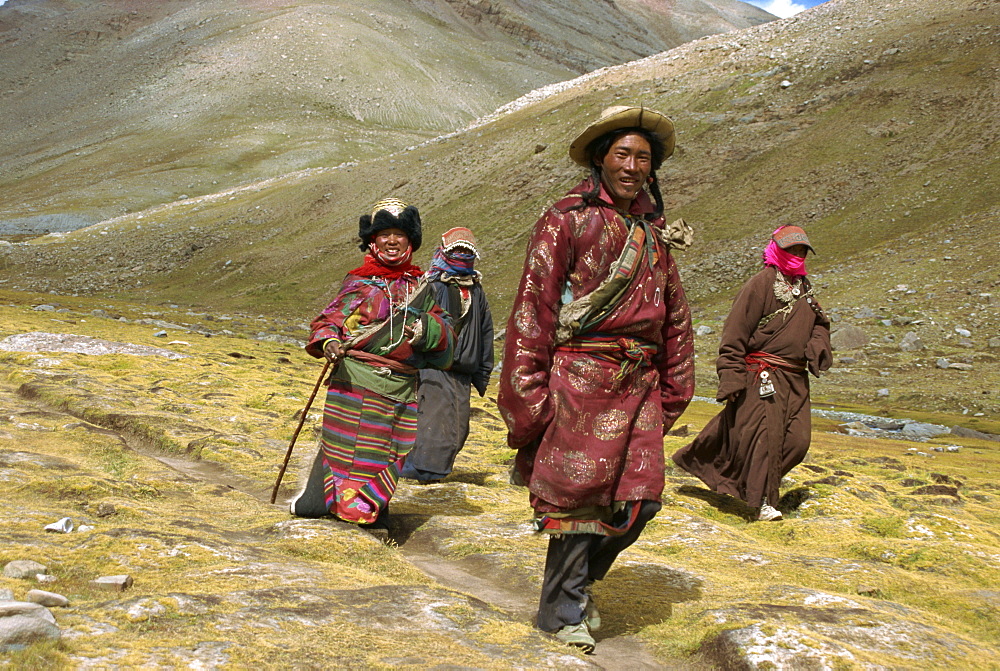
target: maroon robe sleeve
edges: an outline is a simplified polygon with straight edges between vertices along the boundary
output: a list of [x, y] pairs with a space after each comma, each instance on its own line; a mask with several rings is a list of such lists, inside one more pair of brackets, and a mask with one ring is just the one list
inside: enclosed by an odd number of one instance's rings
[[549, 210], [536, 223], [529, 243], [522, 276], [507, 327], [498, 399], [498, 404], [508, 429], [508, 445], [514, 448], [525, 447], [541, 436], [553, 415], [549, 392], [549, 378], [553, 355], [555, 334], [561, 295], [574, 254], [572, 233], [566, 217], [554, 208]]
[[669, 297], [666, 305], [667, 311], [662, 333], [663, 353], [656, 362], [660, 375], [660, 385], [664, 436], [686, 408], [694, 394], [694, 346], [690, 312], [674, 257], [669, 254], [667, 284], [665, 295]]

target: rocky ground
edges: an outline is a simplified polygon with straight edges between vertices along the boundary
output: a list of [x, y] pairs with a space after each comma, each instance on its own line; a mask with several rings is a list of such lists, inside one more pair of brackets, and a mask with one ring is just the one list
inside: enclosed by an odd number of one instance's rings
[[[420, 486], [404, 481], [393, 503], [390, 535], [382, 540], [337, 521], [292, 519], [282, 505], [269, 505], [271, 487], [319, 366], [257, 316], [202, 316], [168, 305], [153, 312], [141, 306], [69, 298], [42, 310], [32, 297], [7, 292], [0, 301], [0, 377], [0, 517], [7, 532], [0, 539], [0, 634], [14, 667], [149, 668], [181, 666], [290, 668], [458, 666], [480, 668], [764, 668], [987, 667], [999, 650], [1000, 537], [996, 533], [1000, 445], [988, 436], [935, 435], [895, 441], [855, 435], [844, 418], [816, 416], [811, 457], [784, 482], [783, 523], [750, 523], [750, 511], [678, 472], [669, 472], [664, 510], [596, 591], [604, 620], [595, 656], [579, 656], [531, 627], [545, 542], [530, 532], [524, 491], [507, 483], [509, 452], [491, 394], [474, 401], [473, 433], [453, 475], [440, 484]], [[301, 463], [311, 455], [318, 412], [313, 408], [282, 488], [279, 504], [293, 491]], [[719, 407], [698, 400], [681, 420], [678, 433], [695, 432]], [[665, 439], [668, 453], [688, 440], [679, 434]], [[68, 517], [73, 531], [45, 530]]]

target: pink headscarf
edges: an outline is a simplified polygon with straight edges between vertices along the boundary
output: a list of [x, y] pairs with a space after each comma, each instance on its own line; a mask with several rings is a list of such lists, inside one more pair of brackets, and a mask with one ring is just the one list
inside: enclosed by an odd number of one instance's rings
[[[801, 258], [794, 255], [779, 247], [772, 237], [769, 243], [766, 247], [763, 253], [763, 260], [765, 264], [774, 266], [786, 276], [806, 276], [807, 272], [805, 264], [805, 258]], [[773, 232], [772, 236], [782, 229], [783, 225]]]

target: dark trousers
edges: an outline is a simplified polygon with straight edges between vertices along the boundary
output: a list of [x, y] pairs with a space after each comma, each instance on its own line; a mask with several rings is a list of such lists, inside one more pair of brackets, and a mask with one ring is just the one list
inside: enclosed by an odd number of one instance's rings
[[[632, 505], [640, 505], [637, 519], [625, 533], [619, 536], [604, 536], [592, 534], [566, 534], [550, 537], [536, 626], [544, 631], [555, 632], [567, 625], [577, 624], [583, 621], [586, 599], [585, 588], [593, 581], [603, 579], [620, 553], [636, 541], [646, 525], [662, 507], [659, 502], [642, 501]], [[628, 508], [614, 515], [613, 523], [622, 524], [627, 518]]]

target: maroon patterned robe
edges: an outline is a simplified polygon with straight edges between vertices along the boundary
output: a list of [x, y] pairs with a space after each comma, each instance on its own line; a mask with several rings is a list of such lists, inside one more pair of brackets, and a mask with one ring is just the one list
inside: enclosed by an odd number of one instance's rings
[[[562, 300], [576, 300], [598, 288], [628, 241], [628, 226], [602, 187], [598, 205], [579, 208], [581, 197], [571, 195], [552, 206], [535, 224], [518, 293], [508, 324], [498, 404], [509, 431], [508, 444], [518, 449], [517, 469], [531, 491], [531, 503], [537, 513], [557, 513], [621, 501], [659, 500], [664, 486], [663, 436], [683, 411], [693, 395], [693, 343], [689, 310], [674, 260], [663, 243], [656, 240], [657, 260], [652, 270], [643, 260], [623, 300], [593, 330], [602, 335], [631, 339], [655, 353], [635, 371], [622, 367], [623, 353], [588, 353], [585, 338], [557, 346], [554, 340]], [[640, 216], [653, 210], [644, 191], [633, 203], [629, 215]], [[591, 188], [587, 179], [570, 192], [577, 195]], [[663, 221], [660, 217], [651, 226], [662, 230]]]

